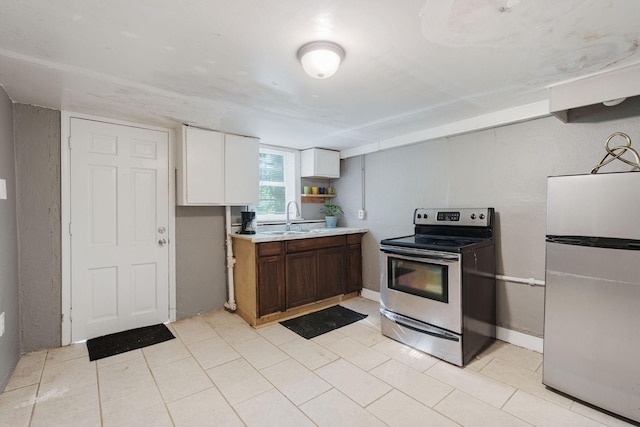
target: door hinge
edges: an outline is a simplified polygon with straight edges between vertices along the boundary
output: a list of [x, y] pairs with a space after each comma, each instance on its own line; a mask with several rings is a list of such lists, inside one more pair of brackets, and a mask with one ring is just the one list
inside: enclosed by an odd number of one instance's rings
[[69, 225], [69, 235], [72, 235], [72, 222], [70, 222]]
[[70, 135], [68, 138], [68, 147], [71, 151], [72, 147], [72, 139]]

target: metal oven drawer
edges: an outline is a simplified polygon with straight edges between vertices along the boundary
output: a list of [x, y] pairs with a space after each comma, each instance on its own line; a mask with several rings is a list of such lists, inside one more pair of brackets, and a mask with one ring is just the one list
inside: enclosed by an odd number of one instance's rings
[[426, 324], [389, 311], [381, 308], [381, 326], [382, 334], [390, 338], [449, 362], [458, 366], [463, 366], [463, 356], [462, 337], [449, 331]]

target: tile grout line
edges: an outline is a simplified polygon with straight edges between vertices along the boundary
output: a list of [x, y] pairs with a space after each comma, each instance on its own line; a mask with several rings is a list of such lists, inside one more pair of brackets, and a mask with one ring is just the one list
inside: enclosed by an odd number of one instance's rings
[[432, 406], [427, 405], [426, 403], [422, 402], [400, 389], [380, 378], [374, 374], [370, 374], [379, 380], [388, 385], [394, 390], [395, 390], [415, 401], [419, 404], [434, 411], [447, 418], [450, 419], [449, 417], [436, 410], [435, 407], [442, 401], [452, 393], [458, 389], [453, 386], [427, 374], [426, 371], [436, 365], [434, 364], [427, 368], [423, 371], [418, 370], [392, 357], [383, 363], [383, 364], [390, 361], [394, 361], [401, 364], [405, 367], [409, 369], [413, 370], [422, 375], [427, 375], [431, 379], [449, 387], [453, 389], [445, 395]]
[[[395, 360], [400, 363], [409, 368], [428, 376], [432, 379], [439, 382], [452, 388], [452, 390], [445, 395], [437, 402], [432, 406], [430, 406], [418, 401], [412, 397], [407, 395], [403, 391], [398, 389], [391, 384], [389, 384], [385, 381], [379, 378], [382, 381], [392, 387], [392, 390], [396, 390], [401, 393], [416, 401], [420, 404], [432, 410], [457, 424], [458, 423], [436, 409], [435, 408], [438, 404], [444, 400], [449, 396], [456, 390], [462, 393], [466, 394], [472, 398], [478, 399], [459, 389], [453, 385], [443, 381], [430, 375], [429, 375], [428, 371], [439, 363], [447, 363], [440, 360], [434, 364], [428, 367], [423, 371], [416, 370], [410, 366], [403, 363], [403, 362], [392, 357], [388, 360]], [[514, 389], [510, 396], [505, 401], [501, 407], [496, 409], [506, 413], [508, 412], [501, 410], [504, 406], [518, 390], [518, 388], [513, 386], [514, 385], [507, 384], [486, 375], [482, 374], [480, 369], [480, 371], [473, 371], [477, 374], [479, 374], [483, 377], [504, 385], [508, 386]], [[369, 372], [382, 364], [386, 363], [386, 361], [365, 372]], [[496, 357], [492, 357], [489, 363]], [[370, 348], [372, 346], [367, 346]]]
[[44, 359], [38, 380], [36, 390], [34, 397], [34, 402], [32, 406], [31, 411], [29, 418], [28, 425], [30, 427], [33, 421], [33, 417], [35, 413], [36, 405], [38, 401], [38, 397], [40, 390], [41, 385], [45, 367], [50, 350], [46, 350]]
[[[364, 407], [362, 408], [377, 419], [384, 424], [388, 426], [388, 424], [386, 423], [376, 415], [369, 411], [369, 407], [394, 391], [397, 391], [403, 394], [404, 394], [403, 392], [399, 390], [394, 387], [391, 388], [391, 389]], [[417, 403], [426, 407], [426, 405], [425, 405], [421, 402], [416, 401]], [[416, 400], [409, 396], [405, 395], [413, 400]]]
[[[305, 412], [300, 409], [300, 406], [335, 388], [335, 387], [323, 379], [311, 369], [305, 366], [279, 346], [272, 343], [275, 346], [281, 351], [286, 354], [287, 354], [288, 358], [284, 360], [263, 368], [261, 369], [256, 369], [261, 376], [269, 383], [271, 384], [274, 389], [281, 393], [285, 398], [291, 402], [291, 404], [304, 414], [308, 418], [309, 418]], [[302, 366], [319, 379], [325, 382], [331, 387], [326, 391], [303, 402], [298, 405], [289, 399], [285, 393], [281, 392], [279, 388], [268, 379], [262, 372], [262, 370], [267, 369], [288, 360], [292, 360], [301, 365]], [[317, 425], [312, 419], [311, 421]], [[319, 367], [315, 369], [319, 369]]]
[[[524, 420], [517, 416], [503, 409], [507, 404], [515, 395], [520, 388], [519, 388], [487, 375], [482, 372], [489, 364], [494, 361], [498, 357], [492, 355], [490, 360], [481, 369], [477, 371], [472, 371], [485, 378], [490, 379], [499, 383], [510, 387], [514, 389], [510, 395], [501, 406], [497, 409], [500, 411], [512, 416], [517, 419], [527, 424], [532, 425], [528, 421]], [[483, 401], [469, 394], [464, 391], [454, 387], [454, 389], [471, 397], [472, 398], [477, 399], [483, 402]]]
[[[212, 383], [212, 387], [210, 388], [215, 388], [233, 412], [244, 425], [247, 426], [246, 422], [244, 420], [237, 411], [235, 407], [230, 403], [224, 393], [218, 387], [213, 379], [209, 375], [206, 370], [201, 364], [192, 352], [188, 345], [183, 342], [176, 330], [178, 337], [187, 351], [196, 362], [200, 368], [207, 377]], [[218, 332], [215, 327], [205, 320], [206, 325], [211, 328], [221, 340], [235, 350]], [[230, 363], [238, 359], [237, 358], [232, 360], [216, 366], [221, 366], [225, 364]], [[202, 392], [202, 391], [189, 395], [192, 396], [198, 393]], [[241, 353], [239, 357], [244, 359]], [[208, 369], [212, 369], [216, 367], [215, 366]], [[183, 399], [189, 396], [186, 396], [181, 399]], [[164, 403], [164, 397], [163, 400]]]
[[[571, 408], [575, 402], [575, 399], [567, 397], [573, 403], [567, 408], [555, 402], [544, 397], [533, 394], [521, 388], [505, 382], [488, 375], [483, 372], [494, 360], [499, 360], [507, 364], [533, 373], [537, 373], [537, 369], [541, 366], [540, 364], [535, 371], [496, 356], [492, 356], [491, 360], [481, 369], [476, 372], [484, 377], [491, 379], [500, 383], [514, 388], [514, 391], [499, 409], [511, 415], [514, 415], [504, 410], [504, 408], [515, 395], [519, 391], [521, 391], [538, 398], [559, 408], [568, 410], [576, 414], [583, 415], [572, 410]], [[587, 416], [587, 418], [593, 419], [592, 418]], [[546, 386], [544, 390], [547, 390]]]
[[[341, 392], [331, 385], [331, 388], [321, 393], [313, 398], [302, 404], [300, 406], [307, 403], [328, 393], [333, 390], [334, 390], [340, 393]], [[306, 416], [314, 425], [318, 426], [318, 424], [312, 419], [309, 416], [303, 409], [296, 405], [296, 408]], [[344, 395], [344, 396], [348, 398], [348, 396]]]
[[[445, 362], [439, 361], [432, 365], [428, 367], [423, 371], [418, 370], [406, 364], [401, 361], [392, 357], [388, 360], [394, 360], [399, 363], [411, 369], [414, 369], [415, 371], [428, 376], [434, 380], [439, 382], [450, 387], [453, 389], [444, 396], [437, 402], [432, 406], [430, 406], [418, 401], [401, 390], [381, 379], [377, 377], [378, 379], [392, 387], [392, 390], [396, 390], [411, 399], [417, 402], [421, 405], [432, 410], [437, 413], [449, 420], [459, 425], [459, 423], [434, 408], [441, 402], [449, 396], [455, 391], [459, 391], [473, 398], [475, 397], [469, 395], [463, 391], [454, 386], [429, 375], [427, 371], [435, 366], [439, 363], [443, 363]], [[505, 384], [514, 389], [513, 394], [519, 389], [511, 385]], [[496, 380], [492, 378], [485, 375], [481, 375], [487, 379]], [[365, 372], [369, 372], [377, 367], [376, 366], [367, 371], [363, 370]], [[386, 395], [391, 392], [391, 390], [384, 394]], [[366, 410], [373, 402], [365, 408]], [[375, 400], [377, 401], [385, 395]], [[380, 366], [387, 362], [385, 362], [379, 365]], [[501, 381], [497, 381], [495, 382], [502, 383]], [[476, 372], [474, 373], [478, 374], [481, 372]], [[495, 408], [500, 410], [502, 408]], [[506, 403], [509, 399], [504, 402]], [[368, 346], [370, 348], [372, 347]]]
[[[332, 390], [336, 390], [345, 396], [350, 400], [353, 401], [350, 397], [345, 395], [328, 382], [330, 388], [324, 392], [298, 405], [289, 399], [289, 397], [267, 378], [264, 375], [261, 371], [270, 367], [274, 366], [287, 360], [293, 360], [300, 364], [298, 360], [279, 346], [273, 343], [267, 338], [258, 333], [264, 340], [268, 342], [280, 351], [286, 354], [288, 358], [282, 361], [277, 362], [259, 369], [255, 366], [245, 359], [245, 361], [257, 371], [272, 387], [271, 389], [258, 394], [258, 396], [274, 390], [280, 394], [308, 419], [315, 425], [318, 425], [299, 407], [327, 393]], [[314, 369], [311, 369], [301, 364], [314, 375], [324, 381], [315, 371], [321, 368], [337, 361], [341, 359], [348, 363], [351, 363], [339, 355], [335, 355], [339, 358], [328, 362]], [[356, 402], [353, 402], [359, 407], [366, 411], [384, 424], [388, 425], [376, 416], [368, 411], [367, 409]], [[314, 343], [327, 351], [331, 351], [325, 346], [311, 340], [306, 340]], [[295, 338], [287, 342], [280, 344], [282, 345], [295, 340]], [[245, 402], [257, 396], [254, 396], [242, 402]], [[233, 348], [237, 350], [231, 343], [229, 343]], [[385, 395], [391, 391], [390, 389]], [[369, 372], [364, 370], [363, 370], [363, 372]], [[243, 359], [245, 358], [240, 354]], [[346, 335], [345, 338], [349, 338]]]
[[509, 413], [503, 409], [504, 407], [511, 399], [515, 394], [519, 388], [506, 383], [500, 380], [491, 377], [483, 373], [483, 370], [488, 366], [495, 360], [496, 360], [496, 356], [492, 354], [491, 358], [482, 368], [475, 372], [480, 375], [486, 378], [492, 379], [500, 383], [514, 388], [514, 390], [501, 406], [498, 409], [501, 411]]
[[[238, 353], [239, 357], [232, 360], [210, 368], [211, 369], [233, 362], [239, 359], [241, 359], [256, 371], [267, 383], [271, 385], [271, 388], [260, 393], [255, 396], [250, 397], [244, 400], [237, 402], [236, 405], [243, 403], [258, 396], [262, 395], [273, 390], [277, 391], [279, 393], [286, 399], [308, 419], [314, 424], [316, 424], [283, 393], [267, 378], [262, 374], [261, 370], [246, 359], [233, 344], [233, 343], [225, 339], [223, 335], [219, 334], [216, 327], [205, 321], [210, 328], [215, 332], [217, 336], [231, 348]], [[238, 412], [234, 404], [232, 404], [221, 390], [217, 386], [212, 378], [208, 375], [207, 370], [204, 368], [193, 354], [187, 345], [182, 343], [212, 383], [212, 386], [217, 390], [225, 401], [237, 416], [240, 421], [246, 426], [247, 424]], [[261, 368], [265, 369], [290, 359], [295, 360], [292, 356], [287, 353], [278, 346], [254, 330], [259, 336], [248, 340], [261, 338], [282, 352], [287, 355], [287, 359], [273, 363], [273, 364]]]
[[572, 404], [567, 408], [543, 397], [537, 396], [519, 387], [506, 383], [499, 379], [494, 378], [482, 372], [495, 360], [501, 360], [502, 362], [510, 365], [533, 373], [537, 373], [537, 370], [544, 364], [541, 362], [534, 371], [521, 365], [510, 362], [497, 356], [492, 356], [491, 359], [486, 365], [476, 372], [485, 377], [514, 388], [514, 391], [499, 409], [503, 412], [512, 416], [523, 422], [532, 425], [529, 421], [525, 420], [514, 414], [505, 410], [504, 408], [519, 391], [521, 391], [539, 399], [549, 404], [551, 404], [561, 409], [567, 410], [575, 414], [583, 416], [599, 423], [599, 421], [587, 416], [574, 411], [571, 408], [575, 402], [575, 399], [570, 399]]
[[[159, 386], [156, 378], [147, 358], [146, 354], [144, 352], [141, 348], [141, 353], [144, 360], [146, 366], [153, 380], [158, 393], [162, 400], [165, 409], [173, 426], [175, 427], [175, 422], [171, 413], [168, 407], [168, 404], [163, 396]], [[182, 340], [178, 337], [175, 338], [178, 339], [182, 342]]]
[[104, 418], [102, 400], [101, 394], [100, 389], [101, 391], [100, 382], [100, 374], [99, 370], [98, 363], [99, 362], [95, 361], [95, 369], [96, 385], [98, 401], [98, 406], [100, 418], [100, 422], [101, 426], [104, 426]]

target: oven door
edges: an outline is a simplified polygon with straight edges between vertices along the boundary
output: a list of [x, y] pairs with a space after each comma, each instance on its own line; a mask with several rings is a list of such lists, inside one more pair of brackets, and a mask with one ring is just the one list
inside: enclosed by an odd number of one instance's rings
[[461, 269], [460, 254], [382, 245], [381, 250], [381, 300], [382, 308], [407, 317], [460, 334], [462, 333], [461, 292]]

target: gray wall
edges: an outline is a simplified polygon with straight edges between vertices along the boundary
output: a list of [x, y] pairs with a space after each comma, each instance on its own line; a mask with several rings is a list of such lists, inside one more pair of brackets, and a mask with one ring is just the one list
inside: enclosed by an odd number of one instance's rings
[[[576, 122], [565, 124], [551, 117], [354, 157], [342, 161], [341, 178], [333, 182], [337, 192], [336, 204], [342, 205], [346, 214], [342, 224], [367, 227], [371, 231], [365, 236], [363, 249], [364, 287], [379, 292], [379, 240], [413, 233], [412, 214], [415, 207], [454, 207], [493, 206], [498, 214], [497, 229], [497, 274], [544, 280], [546, 201], [546, 177], [553, 175], [589, 173], [605, 154], [603, 144], [606, 138], [615, 131], [627, 132], [640, 148], [640, 123], [638, 103], [629, 101], [613, 109], [578, 118]], [[541, 337], [543, 333], [544, 288], [498, 281], [498, 326]], [[365, 168], [364, 190], [368, 218], [363, 221], [357, 219], [362, 186], [361, 173], [362, 161]], [[609, 164], [601, 172], [630, 169], [625, 165]], [[638, 189], [623, 189], [628, 194]]]
[[224, 207], [176, 207], [176, 239], [177, 315], [178, 319], [190, 317], [198, 314], [222, 309], [227, 297], [226, 279], [225, 224]]
[[59, 346], [61, 341], [61, 281], [60, 174], [60, 112], [55, 110], [18, 104], [14, 104], [15, 155], [16, 159], [18, 231], [20, 266], [20, 292], [21, 348], [23, 352]]
[[19, 291], [16, 210], [16, 195], [15, 162], [13, 136], [13, 106], [4, 89], [0, 87], [0, 178], [6, 180], [7, 192], [7, 200], [0, 200], [0, 261], [0, 312], [5, 314], [5, 331], [0, 340], [0, 391], [3, 390], [14, 368], [20, 354], [19, 339]]

